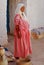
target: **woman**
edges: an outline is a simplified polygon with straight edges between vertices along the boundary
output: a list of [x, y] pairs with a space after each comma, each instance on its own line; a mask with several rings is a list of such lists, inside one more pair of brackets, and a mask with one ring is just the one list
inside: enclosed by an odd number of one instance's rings
[[30, 35], [29, 26], [28, 22], [24, 13], [25, 9], [25, 8], [24, 4], [20, 3], [17, 5], [17, 7], [15, 13], [14, 24], [15, 22], [14, 36], [15, 34], [14, 38], [15, 42], [14, 40], [14, 57], [18, 59], [18, 58], [22, 57], [20, 58], [27, 58], [31, 53], [32, 55], [32, 50], [30, 40]]

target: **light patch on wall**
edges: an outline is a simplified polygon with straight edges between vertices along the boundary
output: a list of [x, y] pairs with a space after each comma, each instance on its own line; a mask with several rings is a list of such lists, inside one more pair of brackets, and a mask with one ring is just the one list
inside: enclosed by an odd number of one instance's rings
[[0, 44], [4, 44], [7, 43], [7, 36], [6, 23], [6, 8], [7, 2], [6, 4], [7, 0], [0, 0]]
[[39, 0], [41, 1], [37, 0], [27, 0], [27, 17], [28, 17], [31, 29], [39, 27], [44, 26], [44, 12], [43, 14], [44, 10], [44, 0]]

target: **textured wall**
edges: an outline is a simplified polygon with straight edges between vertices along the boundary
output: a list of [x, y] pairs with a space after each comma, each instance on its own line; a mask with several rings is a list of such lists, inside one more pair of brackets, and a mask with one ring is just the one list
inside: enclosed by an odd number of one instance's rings
[[0, 0], [0, 44], [8, 43], [7, 42], [7, 36], [6, 23], [6, 7], [7, 3], [5, 2], [8, 0]]
[[44, 26], [44, 0], [27, 0], [27, 14], [31, 28], [31, 29], [34, 28], [42, 26]]

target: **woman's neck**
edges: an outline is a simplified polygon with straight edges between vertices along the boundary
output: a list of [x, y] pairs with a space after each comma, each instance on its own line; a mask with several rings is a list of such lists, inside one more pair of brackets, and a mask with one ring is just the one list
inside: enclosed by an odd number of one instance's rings
[[23, 16], [23, 12], [20, 12], [20, 15], [23, 19], [24, 14]]

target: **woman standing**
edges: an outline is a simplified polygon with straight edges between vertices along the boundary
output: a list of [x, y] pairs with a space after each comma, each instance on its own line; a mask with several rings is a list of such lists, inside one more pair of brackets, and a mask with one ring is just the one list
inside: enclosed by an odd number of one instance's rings
[[[17, 7], [15, 13], [14, 23], [15, 23], [14, 36], [14, 41], [15, 39], [14, 44], [14, 57], [17, 59], [21, 57], [21, 58], [25, 58], [29, 56], [31, 53], [32, 55], [32, 50], [30, 40], [30, 36], [29, 25], [26, 17], [24, 11], [25, 11], [25, 7], [24, 4], [20, 3], [17, 5]], [[28, 59], [29, 59], [29, 58], [28, 57]]]

